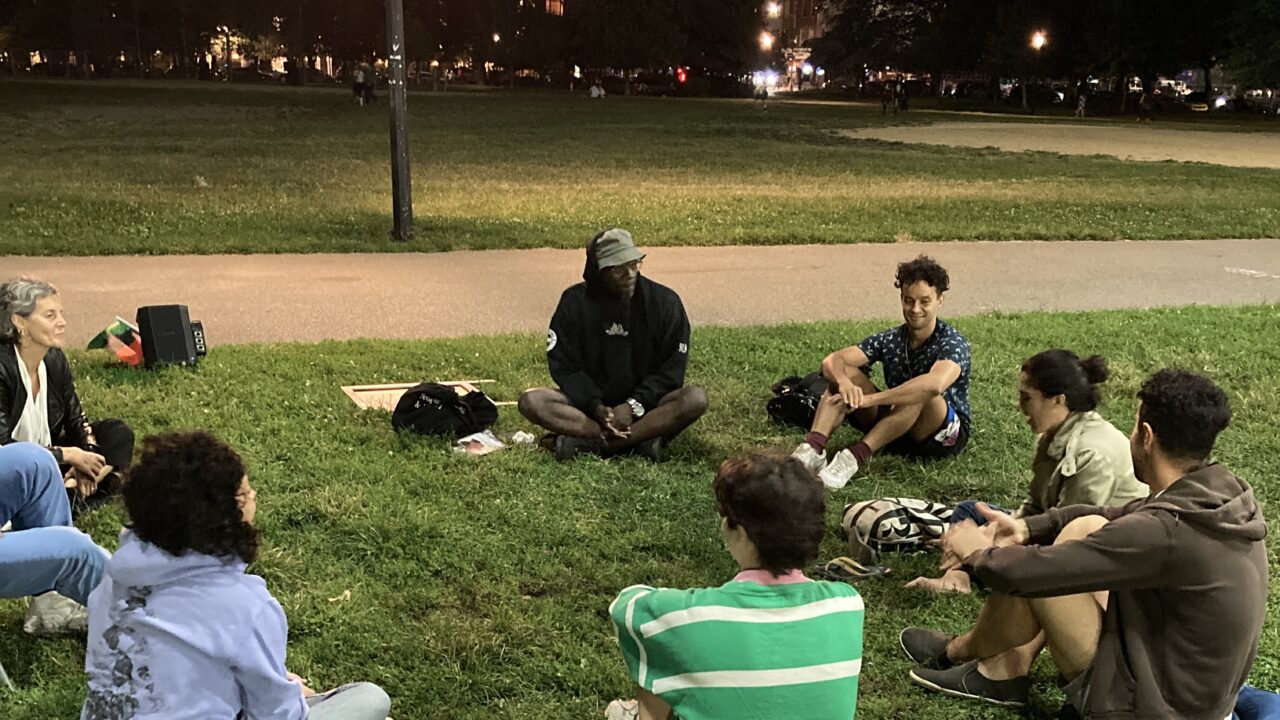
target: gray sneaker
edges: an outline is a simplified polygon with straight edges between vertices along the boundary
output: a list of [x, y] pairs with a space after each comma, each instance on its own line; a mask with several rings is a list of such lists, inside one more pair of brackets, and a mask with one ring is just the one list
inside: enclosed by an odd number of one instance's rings
[[912, 670], [909, 675], [911, 680], [924, 688], [955, 697], [969, 698], [1007, 707], [1024, 707], [1029, 701], [1030, 679], [1025, 676], [1003, 681], [996, 681], [985, 677], [978, 671], [978, 661], [974, 660], [949, 669], [937, 670], [922, 667]]
[[922, 667], [935, 670], [943, 670], [954, 667], [955, 663], [947, 657], [946, 648], [951, 639], [955, 637], [932, 629], [916, 627], [910, 627], [903, 630], [900, 634], [900, 645], [908, 658]]

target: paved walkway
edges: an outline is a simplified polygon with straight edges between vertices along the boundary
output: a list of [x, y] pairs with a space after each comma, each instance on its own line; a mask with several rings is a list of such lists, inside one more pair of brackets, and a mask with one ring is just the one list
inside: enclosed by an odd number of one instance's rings
[[[58, 285], [71, 318], [70, 344], [82, 345], [116, 315], [132, 320], [136, 306], [184, 302], [195, 319], [203, 321], [211, 344], [362, 338], [426, 338], [543, 330], [563, 289], [581, 277], [582, 251], [544, 249], [423, 254], [197, 256], [81, 258], [0, 257], [0, 276], [30, 274]], [[817, 246], [650, 248], [644, 273], [680, 292], [695, 325], [737, 325], [852, 318], [891, 318], [900, 313], [892, 281], [895, 264], [923, 252], [935, 257], [950, 271], [953, 286], [944, 313], [954, 316], [992, 311], [1075, 310], [1203, 304], [1223, 305], [1280, 302], [1280, 239], [1156, 242], [987, 242]]]
[[1078, 155], [1108, 155], [1127, 160], [1152, 161], [1188, 161], [1247, 168], [1280, 168], [1280, 132], [1229, 132], [1161, 127], [1160, 123], [1114, 123], [1106, 125], [1059, 123], [975, 122], [947, 122], [935, 124], [849, 130], [842, 133], [854, 139], [874, 139], [897, 142], [970, 147], [995, 147], [1008, 152], [1036, 151]]

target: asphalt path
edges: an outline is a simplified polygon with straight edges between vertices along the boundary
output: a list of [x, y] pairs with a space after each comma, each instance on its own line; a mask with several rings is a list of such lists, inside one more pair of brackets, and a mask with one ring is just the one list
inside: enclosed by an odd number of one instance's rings
[[[360, 338], [434, 338], [544, 330], [562, 290], [581, 278], [582, 251], [541, 249], [420, 254], [55, 257], [0, 256], [0, 278], [24, 273], [56, 284], [71, 319], [69, 343], [81, 346], [117, 315], [133, 320], [137, 306], [176, 303], [188, 304], [192, 319], [203, 321], [211, 345]], [[1193, 305], [1230, 305], [1280, 302], [1280, 239], [1116, 242], [977, 242], [748, 247], [652, 247], [642, 273], [678, 291], [694, 325], [747, 325], [819, 320], [896, 317], [900, 312], [892, 281], [896, 263], [926, 252], [948, 268], [952, 280], [943, 315], [963, 315], [997, 311], [1063, 311]]]

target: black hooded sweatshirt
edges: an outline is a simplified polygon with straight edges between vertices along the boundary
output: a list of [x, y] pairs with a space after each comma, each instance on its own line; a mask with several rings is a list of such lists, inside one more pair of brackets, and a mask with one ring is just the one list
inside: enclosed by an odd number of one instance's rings
[[[1031, 537], [1027, 545], [977, 551], [965, 562], [992, 590], [1022, 597], [1047, 597], [1104, 590], [1111, 591], [1089, 680], [1084, 718], [1218, 720], [1228, 717], [1257, 654], [1268, 594], [1268, 566], [1265, 546], [1266, 524], [1250, 486], [1222, 466], [1214, 463], [1183, 476], [1157, 497], [1139, 499], [1119, 508], [1068, 505], [1025, 520]], [[1112, 521], [1083, 539], [1058, 545], [1033, 545], [1052, 541], [1067, 523], [1085, 515], [1101, 515]]]
[[631, 299], [624, 301], [609, 293], [597, 267], [593, 245], [588, 254], [582, 281], [564, 291], [552, 318], [546, 346], [550, 375], [576, 408], [593, 418], [600, 404], [613, 407], [633, 398], [649, 411], [668, 393], [684, 386], [690, 334], [689, 320], [679, 297], [673, 290], [639, 275]]

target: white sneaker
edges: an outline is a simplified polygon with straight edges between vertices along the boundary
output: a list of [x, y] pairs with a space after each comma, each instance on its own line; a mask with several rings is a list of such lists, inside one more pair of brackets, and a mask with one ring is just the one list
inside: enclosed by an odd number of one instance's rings
[[859, 467], [858, 461], [850, 450], [846, 449], [836, 454], [832, 459], [819, 473], [819, 479], [831, 490], [843, 488], [858, 471]]
[[638, 701], [633, 699], [629, 700], [618, 699], [611, 702], [607, 707], [605, 713], [606, 720], [636, 720], [638, 717]]
[[77, 633], [87, 631], [87, 607], [52, 591], [32, 598], [23, 623], [24, 631], [32, 635]]
[[792, 457], [799, 459], [809, 471], [816, 474], [826, 466], [826, 458], [824, 453], [820, 452], [807, 442], [803, 442], [792, 452]]

